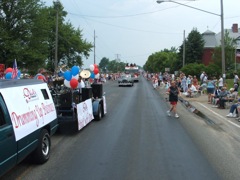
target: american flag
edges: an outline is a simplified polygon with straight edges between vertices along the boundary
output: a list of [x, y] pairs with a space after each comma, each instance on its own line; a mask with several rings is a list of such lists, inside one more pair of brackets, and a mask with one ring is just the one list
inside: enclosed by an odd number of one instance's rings
[[17, 79], [18, 75], [18, 71], [16, 59], [15, 58], [13, 65], [12, 75], [12, 79]]

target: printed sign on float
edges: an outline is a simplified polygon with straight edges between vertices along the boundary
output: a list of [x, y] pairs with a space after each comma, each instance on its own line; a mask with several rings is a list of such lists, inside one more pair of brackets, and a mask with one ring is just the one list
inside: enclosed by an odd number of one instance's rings
[[82, 129], [85, 126], [94, 119], [92, 107], [92, 100], [90, 99], [87, 100], [81, 103], [77, 104], [77, 108], [78, 124], [78, 130]]
[[[0, 89], [3, 96], [9, 112], [13, 126], [14, 131], [16, 140], [17, 141], [21, 139], [27, 135], [42, 127], [57, 118], [56, 111], [52, 98], [49, 90], [45, 84], [40, 84], [36, 86], [32, 85], [25, 87], [25, 86], [13, 88]], [[44, 99], [41, 89], [45, 89], [49, 95], [49, 99]], [[15, 92], [21, 92], [21, 96]]]

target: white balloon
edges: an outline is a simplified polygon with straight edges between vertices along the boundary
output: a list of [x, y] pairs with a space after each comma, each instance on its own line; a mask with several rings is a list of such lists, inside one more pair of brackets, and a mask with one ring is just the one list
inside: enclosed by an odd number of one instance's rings
[[99, 73], [95, 75], [95, 79], [99, 79], [100, 78], [100, 74]]
[[79, 74], [76, 75], [71, 77], [78, 80], [79, 76]]
[[64, 83], [64, 85], [69, 88], [71, 88], [70, 83], [70, 81], [67, 81], [65, 78]]
[[93, 64], [92, 64], [89, 66], [90, 70], [90, 71], [94, 71], [94, 67], [95, 68]]

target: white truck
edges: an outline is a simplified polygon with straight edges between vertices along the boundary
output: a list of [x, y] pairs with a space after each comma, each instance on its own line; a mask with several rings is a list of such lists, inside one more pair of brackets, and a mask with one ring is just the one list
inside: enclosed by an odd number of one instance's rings
[[128, 62], [125, 67], [125, 74], [131, 74], [132, 78], [133, 78], [134, 82], [139, 82], [139, 75], [140, 77], [139, 67], [134, 64], [130, 64], [129, 66]]

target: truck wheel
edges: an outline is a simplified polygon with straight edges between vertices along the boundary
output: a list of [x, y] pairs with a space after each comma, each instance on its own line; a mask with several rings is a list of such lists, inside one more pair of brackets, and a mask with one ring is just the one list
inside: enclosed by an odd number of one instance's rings
[[99, 104], [98, 109], [98, 113], [99, 114], [95, 115], [95, 119], [97, 120], [101, 120], [102, 116], [102, 108], [101, 104]]
[[47, 130], [45, 129], [43, 129], [40, 134], [38, 145], [36, 149], [33, 154], [35, 162], [39, 164], [43, 164], [44, 163], [49, 159], [50, 155], [50, 149], [51, 143], [50, 136]]

